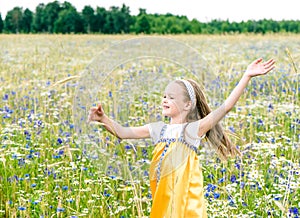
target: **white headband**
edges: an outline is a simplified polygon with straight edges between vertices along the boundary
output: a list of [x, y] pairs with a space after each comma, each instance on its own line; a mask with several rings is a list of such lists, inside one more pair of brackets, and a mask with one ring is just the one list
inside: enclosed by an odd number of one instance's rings
[[190, 82], [186, 80], [182, 79], [178, 80], [181, 81], [184, 83], [184, 84], [187, 90], [193, 106], [193, 108], [196, 104], [196, 98], [194, 89]]

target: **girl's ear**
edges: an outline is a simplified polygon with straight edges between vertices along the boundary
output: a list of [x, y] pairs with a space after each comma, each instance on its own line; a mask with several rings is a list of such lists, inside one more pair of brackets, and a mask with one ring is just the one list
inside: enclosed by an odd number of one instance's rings
[[192, 108], [192, 103], [193, 102], [189, 101], [186, 103], [185, 104], [184, 110], [188, 111], [189, 110]]

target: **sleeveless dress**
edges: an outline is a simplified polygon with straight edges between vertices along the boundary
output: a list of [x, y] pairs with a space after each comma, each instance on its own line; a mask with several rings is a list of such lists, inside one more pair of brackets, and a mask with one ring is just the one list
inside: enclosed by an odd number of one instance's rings
[[[192, 137], [188, 137], [185, 131], [188, 124], [176, 124], [168, 125], [160, 122], [149, 124], [150, 135], [155, 145], [152, 160], [150, 166], [150, 185], [152, 196], [152, 207], [150, 215], [151, 218], [207, 218], [204, 196], [202, 171], [200, 169], [198, 157], [196, 152], [201, 140], [197, 135], [196, 131], [192, 132]], [[198, 129], [197, 121], [188, 129]]]

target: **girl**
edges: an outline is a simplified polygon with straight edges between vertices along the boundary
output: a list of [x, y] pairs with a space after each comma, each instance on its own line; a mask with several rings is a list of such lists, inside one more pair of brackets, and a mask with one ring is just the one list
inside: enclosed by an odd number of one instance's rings
[[215, 148], [222, 159], [226, 159], [239, 153], [237, 149], [232, 145], [219, 123], [219, 122], [234, 106], [252, 77], [263, 75], [274, 69], [274, 60], [271, 59], [263, 63], [261, 57], [250, 64], [239, 83], [221, 106], [212, 112], [209, 108], [204, 95], [198, 84], [191, 80], [176, 80], [172, 82], [166, 87], [162, 101], [162, 114], [170, 118], [170, 123], [166, 124], [161, 121], [137, 127], [124, 127], [107, 116], [104, 112], [101, 105], [91, 108], [88, 117], [89, 121], [97, 121], [103, 123], [106, 129], [113, 134], [121, 139], [138, 139], [151, 137], [155, 145], [153, 156], [150, 167], [150, 186], [152, 194], [152, 208], [150, 216], [154, 218], [171, 217], [185, 218], [202, 217], [207, 217], [203, 189], [203, 179], [196, 152], [203, 138], [206, 138], [212, 147]]

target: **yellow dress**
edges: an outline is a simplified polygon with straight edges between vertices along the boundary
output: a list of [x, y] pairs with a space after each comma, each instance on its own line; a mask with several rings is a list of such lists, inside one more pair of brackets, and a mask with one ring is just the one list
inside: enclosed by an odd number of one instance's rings
[[159, 139], [153, 152], [153, 156], [150, 167], [150, 186], [152, 194], [152, 207], [150, 217], [153, 218], [195, 218], [203, 218], [207, 217], [204, 198], [203, 179], [196, 151], [197, 148], [186, 141], [183, 133], [185, 128], [182, 128], [182, 131], [179, 137], [172, 137], [170, 138], [165, 136], [166, 126], [165, 124], [161, 129]]

